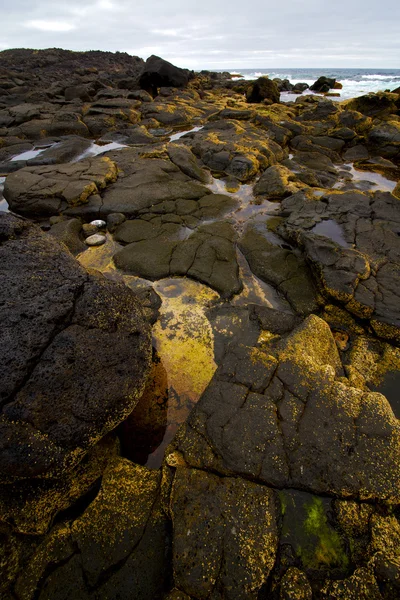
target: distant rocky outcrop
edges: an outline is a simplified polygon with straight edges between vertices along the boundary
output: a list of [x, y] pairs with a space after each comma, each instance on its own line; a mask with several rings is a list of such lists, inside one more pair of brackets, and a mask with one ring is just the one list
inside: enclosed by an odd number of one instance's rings
[[272, 80], [266, 77], [261, 77], [258, 79], [247, 88], [246, 94], [246, 98], [248, 103], [258, 103], [266, 101], [270, 103], [275, 103], [279, 102], [280, 96], [279, 89], [276, 83]]
[[147, 59], [139, 80], [139, 84], [141, 88], [156, 96], [160, 87], [170, 87], [181, 88], [185, 86], [194, 75], [193, 72], [186, 69], [182, 69], [157, 56], [153, 55]]

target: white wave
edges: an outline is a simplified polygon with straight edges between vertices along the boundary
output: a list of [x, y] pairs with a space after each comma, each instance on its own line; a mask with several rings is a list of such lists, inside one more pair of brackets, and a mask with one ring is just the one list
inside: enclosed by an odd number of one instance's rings
[[360, 76], [364, 79], [379, 80], [395, 80], [399, 81], [400, 77], [397, 77], [389, 74], [385, 75], [381, 74], [369, 74], [367, 75], [362, 75]]

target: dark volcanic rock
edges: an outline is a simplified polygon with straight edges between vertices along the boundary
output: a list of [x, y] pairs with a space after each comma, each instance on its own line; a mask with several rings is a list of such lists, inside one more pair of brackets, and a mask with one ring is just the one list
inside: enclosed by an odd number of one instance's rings
[[153, 55], [147, 59], [141, 76], [139, 80], [139, 84], [142, 89], [149, 92], [154, 96], [158, 94], [158, 88], [165, 86], [169, 86], [178, 88], [183, 87], [188, 83], [192, 75], [192, 73], [186, 69], [182, 69], [157, 56]]
[[[278, 540], [277, 519], [277, 510], [274, 492], [266, 487], [238, 478], [221, 478], [213, 474], [194, 469], [178, 468], [174, 476], [171, 499], [171, 510], [174, 527], [173, 564], [175, 585], [192, 598], [209, 598], [215, 586], [219, 591], [219, 598], [256, 600], [260, 589], [266, 581], [275, 561]], [[175, 598], [186, 598], [181, 595]]]
[[8, 176], [5, 184], [4, 195], [8, 202], [11, 209], [18, 213], [35, 217], [57, 215], [69, 209], [76, 210], [85, 205], [90, 205], [98, 195], [99, 191], [117, 179], [117, 169], [115, 163], [104, 157], [87, 159], [76, 163], [51, 166], [25, 167], [17, 173]]
[[[304, 191], [282, 201], [282, 209], [289, 214], [285, 226], [286, 235], [301, 247], [324, 295], [345, 305], [350, 312], [363, 319], [368, 319], [378, 335], [398, 343], [400, 339], [399, 285], [400, 277], [399, 259], [400, 253], [398, 200], [391, 194], [380, 192], [369, 195], [357, 191], [320, 194], [309, 191]], [[326, 226], [325, 233], [311, 231], [316, 225], [321, 223]]]
[[280, 98], [279, 88], [275, 82], [266, 77], [260, 77], [251, 85], [249, 87], [246, 92], [246, 96], [247, 102], [252, 103], [259, 103], [265, 100], [270, 101], [270, 103], [278, 103]]
[[2, 412], [0, 419], [1, 440], [0, 449], [0, 479], [5, 482], [23, 478], [53, 476], [75, 465], [94, 444], [131, 412], [142, 391], [150, 364], [150, 343], [148, 326], [144, 322], [140, 306], [133, 293], [123, 285], [110, 282], [100, 275], [88, 274], [54, 239], [27, 222], [5, 214], [0, 216], [0, 243], [2, 286], [1, 360], [4, 366], [0, 393]]
[[169, 574], [167, 558], [168, 552], [167, 519], [160, 506], [160, 473], [116, 457], [104, 474], [100, 491], [88, 508], [71, 523], [62, 523], [55, 527], [36, 549], [24, 569], [19, 574], [16, 583], [18, 597], [25, 598], [46, 597], [59, 600], [69, 597], [83, 600], [107, 598], [130, 598], [134, 600], [151, 600], [162, 598]]
[[318, 92], [327, 92], [335, 87], [335, 84], [336, 80], [332, 78], [328, 78], [324, 76], [322, 76], [318, 78], [318, 80], [309, 88], [313, 91]]
[[276, 344], [265, 348], [236, 346], [229, 350], [205, 392], [171, 446], [167, 461], [174, 460], [174, 450], [179, 452], [186, 465], [226, 476], [234, 475], [283, 489], [291, 487], [344, 498], [373, 499], [396, 504], [400, 499], [399, 468], [400, 433], [398, 423], [385, 397], [376, 393], [369, 393], [350, 386], [345, 378], [334, 338], [327, 324], [312, 314], [295, 330]]

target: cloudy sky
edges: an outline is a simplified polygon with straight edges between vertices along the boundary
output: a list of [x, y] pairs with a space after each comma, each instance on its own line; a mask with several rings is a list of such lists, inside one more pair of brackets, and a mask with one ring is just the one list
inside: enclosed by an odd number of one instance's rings
[[399, 0], [297, 0], [255, 0], [248, 2], [240, 0], [96, 0], [84, 2], [77, 0], [0, 0], [1, 21], [0, 49], [20, 47], [31, 48], [58, 47], [75, 50], [95, 49], [126, 52], [146, 58], [154, 53], [181, 66], [196, 69], [205, 68], [226, 69], [296, 67], [327, 67], [400, 68], [400, 4]]

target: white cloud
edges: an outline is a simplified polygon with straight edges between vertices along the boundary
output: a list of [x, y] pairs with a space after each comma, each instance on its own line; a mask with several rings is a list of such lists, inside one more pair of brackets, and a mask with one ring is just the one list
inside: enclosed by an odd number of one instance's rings
[[61, 21], [45, 20], [31, 20], [24, 23], [23, 24], [24, 27], [41, 31], [50, 32], [67, 32], [72, 30], [76, 28], [74, 24], [66, 22]]

